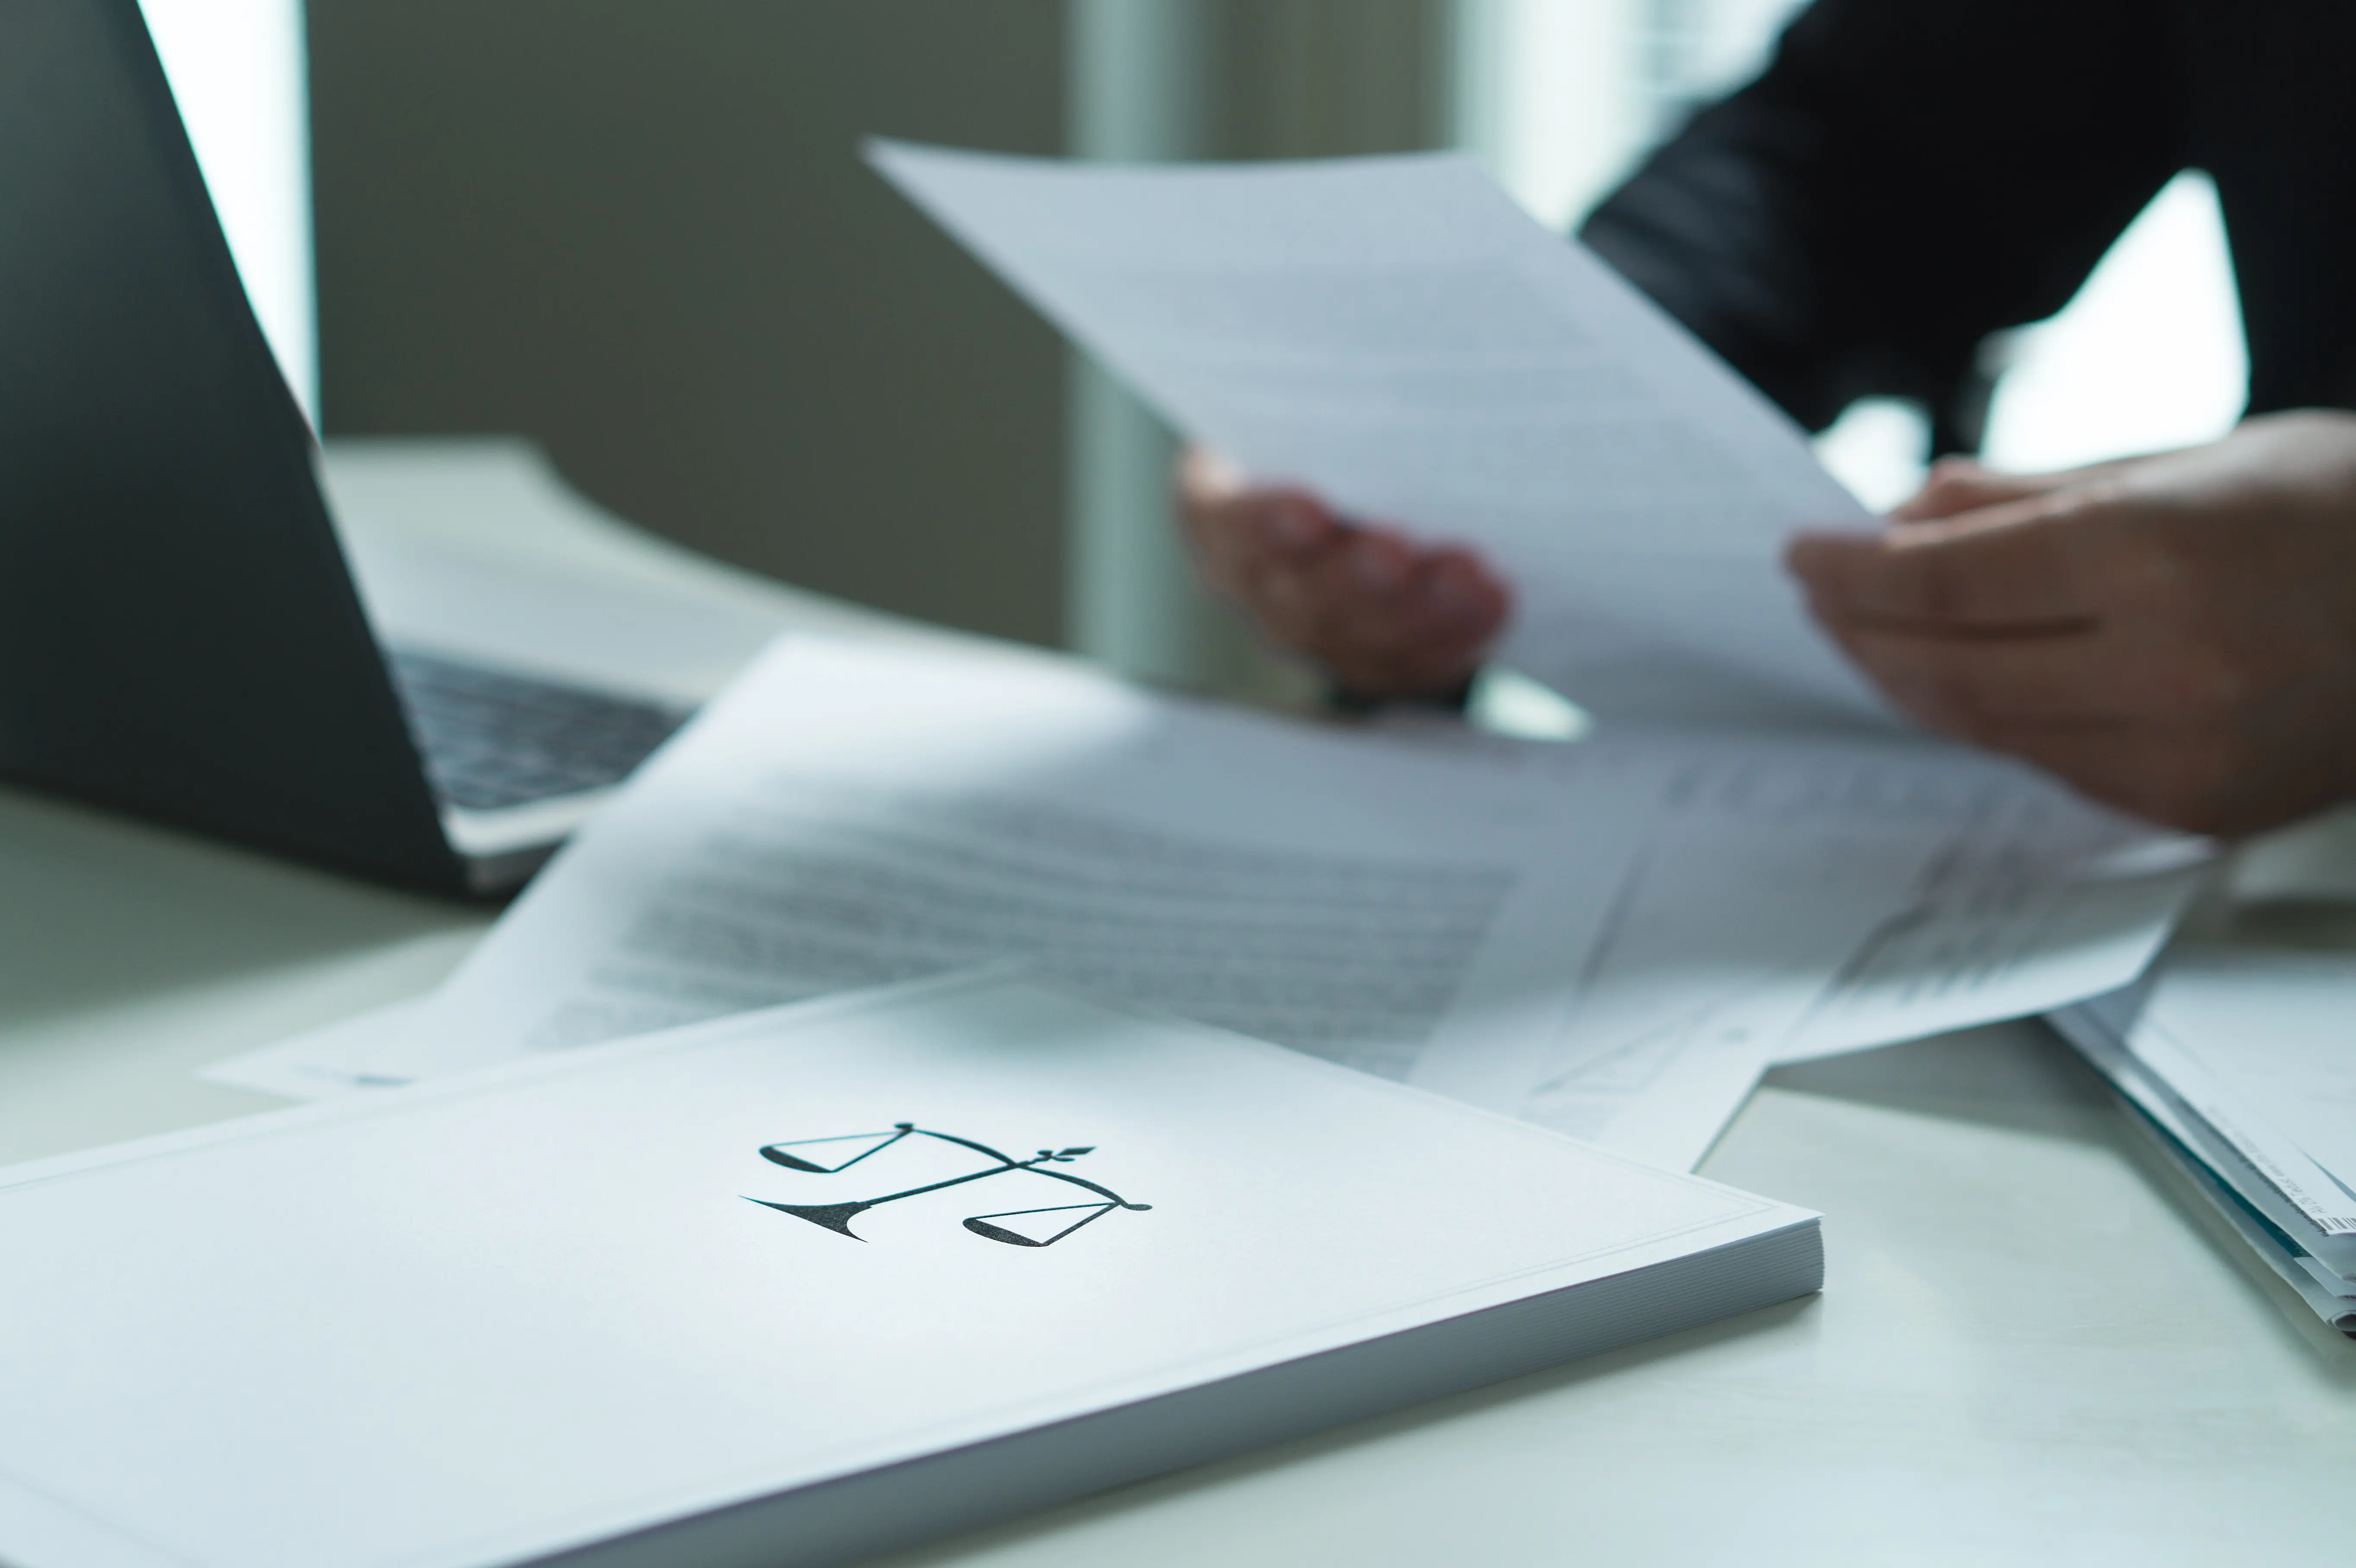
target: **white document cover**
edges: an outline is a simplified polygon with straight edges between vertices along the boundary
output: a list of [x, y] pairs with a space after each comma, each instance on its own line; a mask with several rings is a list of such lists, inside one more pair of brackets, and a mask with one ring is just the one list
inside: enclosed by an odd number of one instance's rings
[[1815, 1217], [1227, 1033], [1134, 1018], [1002, 976], [978, 976], [833, 998], [0, 1173], [0, 1558], [20, 1568], [127, 1564], [471, 1564], [526, 1561], [607, 1542], [588, 1562], [829, 1562], [1815, 1289]]

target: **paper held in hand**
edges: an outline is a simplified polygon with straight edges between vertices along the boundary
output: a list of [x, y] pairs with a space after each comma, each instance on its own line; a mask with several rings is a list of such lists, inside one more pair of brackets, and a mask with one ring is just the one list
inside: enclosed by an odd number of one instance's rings
[[477, 1063], [1012, 955], [1108, 996], [1166, 1008], [1678, 1166], [1697, 1163], [1772, 1060], [1860, 1047], [2040, 1010], [2126, 984], [2156, 951], [2197, 879], [2201, 850], [2086, 805], [2022, 767], [1891, 726], [1833, 728], [1879, 709], [1808, 623], [1777, 558], [1791, 528], [1870, 521], [1818, 466], [1795, 427], [1590, 256], [1536, 227], [1467, 159], [1416, 157], [1214, 168], [1095, 168], [884, 145], [873, 156], [893, 179], [1187, 430], [1265, 473], [1307, 481], [1355, 510], [1479, 541], [1516, 578], [1519, 610], [1505, 655], [1613, 717], [1674, 718], [1681, 735], [1610, 722], [1579, 747], [1397, 741], [1212, 710], [1037, 657], [789, 645], [758, 661], [541, 877], [446, 987], [412, 1018], [359, 1020], [211, 1069], [214, 1079], [306, 1097], [402, 1083]]
[[1691, 717], [1699, 689], [1714, 706], [1880, 717], [1883, 705], [1809, 621], [1780, 554], [1794, 529], [1879, 526], [1815, 460], [1801, 429], [1585, 248], [1539, 227], [1468, 155], [1447, 154], [1246, 165], [1108, 166], [873, 143], [868, 156], [887, 178], [1181, 431], [1265, 478], [1303, 484], [1351, 514], [1479, 546], [1514, 583], [1517, 609], [1498, 656], [1598, 709], [1675, 694]]
[[593, 1546], [601, 1566], [836, 1563], [1809, 1293], [1822, 1277], [1815, 1216], [1199, 1025], [1152, 1020], [986, 976], [838, 998], [0, 1172], [0, 1557], [18, 1568], [234, 1563], [245, 1568], [453, 1568], [533, 1561]]

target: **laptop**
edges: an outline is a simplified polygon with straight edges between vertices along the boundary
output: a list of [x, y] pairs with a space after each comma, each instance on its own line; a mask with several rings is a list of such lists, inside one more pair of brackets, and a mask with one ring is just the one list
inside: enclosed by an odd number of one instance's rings
[[0, 778], [387, 883], [458, 896], [511, 890], [687, 715], [683, 707], [469, 663], [430, 649], [380, 645], [355, 588], [318, 475], [319, 451], [254, 318], [136, 0], [9, 0], [0, 6]]

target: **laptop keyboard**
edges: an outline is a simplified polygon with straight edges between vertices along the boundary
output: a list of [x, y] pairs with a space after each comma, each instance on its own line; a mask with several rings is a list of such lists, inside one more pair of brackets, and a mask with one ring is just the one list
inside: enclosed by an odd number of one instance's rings
[[687, 713], [560, 683], [504, 673], [410, 650], [391, 649], [387, 660], [423, 757], [430, 785], [444, 804], [470, 811], [498, 810], [617, 784], [685, 720]]

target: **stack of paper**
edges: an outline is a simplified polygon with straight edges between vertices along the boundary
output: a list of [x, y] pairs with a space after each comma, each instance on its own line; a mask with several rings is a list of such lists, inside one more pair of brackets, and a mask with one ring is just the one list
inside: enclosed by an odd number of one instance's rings
[[2188, 945], [2176, 950], [2148, 983], [2119, 995], [2055, 1013], [2051, 1020], [2121, 1092], [2164, 1149], [2226, 1220], [2321, 1317], [2356, 1338], [2356, 961], [2238, 948]]
[[780, 1009], [328, 1106], [304, 1108], [0, 1172], [0, 1557], [18, 1568], [239, 1564], [245, 1568], [470, 1568], [549, 1560], [685, 1568], [830, 1564], [1810, 1293], [1822, 1278], [1816, 1216], [1201, 1026], [1140, 1019], [1003, 978], [965, 977]]
[[1698, 1162], [1769, 1062], [2040, 1011], [2124, 986], [2142, 971], [2201, 875], [2201, 848], [2087, 805], [2016, 764], [1914, 738], [1619, 735], [1572, 745], [1414, 741], [1266, 718], [1167, 698], [1040, 656], [784, 640], [690, 725], [538, 879], [439, 994], [412, 1010], [294, 1041], [212, 1069], [215, 1079], [306, 1097], [364, 1090], [828, 993], [1008, 959], [1098, 995], [1209, 1022], [1681, 1168]]

